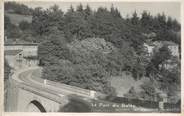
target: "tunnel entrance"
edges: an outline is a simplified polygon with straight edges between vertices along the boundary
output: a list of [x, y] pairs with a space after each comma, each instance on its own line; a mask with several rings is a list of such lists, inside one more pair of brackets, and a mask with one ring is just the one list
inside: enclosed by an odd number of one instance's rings
[[30, 112], [46, 112], [46, 111], [42, 104], [39, 102], [35, 100], [31, 101], [27, 108], [27, 111]]

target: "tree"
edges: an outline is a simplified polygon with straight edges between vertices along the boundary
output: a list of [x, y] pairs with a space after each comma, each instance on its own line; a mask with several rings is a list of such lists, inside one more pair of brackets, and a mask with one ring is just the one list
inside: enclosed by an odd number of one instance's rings
[[[12, 39], [16, 38], [20, 38], [22, 33], [21, 32], [20, 28], [13, 24], [11, 24], [5, 31], [7, 38], [12, 38]], [[14, 39], [14, 41], [15, 41], [15, 40]]]
[[[178, 90], [179, 91], [181, 91], [181, 77], [180, 72], [181, 74], [180, 70], [181, 72], [180, 62], [175, 62], [176, 66], [175, 66], [171, 69], [167, 70], [169, 69], [165, 69], [163, 68], [160, 72], [161, 75], [158, 82], [159, 84], [160, 89], [165, 93], [167, 94], [168, 98], [169, 101], [172, 102], [176, 103], [177, 102], [181, 99], [179, 96]], [[173, 59], [173, 63], [175, 61], [177, 61]]]
[[114, 21], [116, 20], [112, 18], [114, 18], [111, 14], [107, 9], [107, 8], [100, 7], [96, 10], [98, 11], [94, 13], [94, 16], [90, 17], [88, 24], [89, 22], [89, 26], [93, 35], [96, 37], [105, 38], [105, 40], [109, 40], [109, 39], [113, 37], [111, 37], [113, 33], [118, 32], [119, 32], [117, 28], [116, 27], [118, 22]]
[[114, 18], [121, 18], [121, 15], [117, 8], [114, 8], [113, 3], [111, 6], [110, 12]]
[[137, 15], [136, 11], [135, 11], [132, 16], [131, 21], [132, 24], [134, 25], [138, 25], [139, 21], [139, 17]]
[[158, 33], [159, 33], [159, 32], [161, 29], [161, 27], [157, 17], [158, 16], [153, 17], [152, 21], [153, 31], [153, 32]]
[[166, 24], [167, 22], [167, 29], [172, 29], [173, 27], [172, 21], [173, 23], [173, 21], [171, 17], [168, 17]]
[[141, 19], [141, 24], [144, 26], [148, 26], [149, 24], [150, 18], [150, 14], [148, 12], [144, 11], [143, 11]]
[[56, 5], [52, 6], [51, 6], [49, 11], [47, 12], [49, 12], [48, 15], [48, 19], [49, 27], [54, 28], [52, 27], [56, 27], [59, 31], [63, 31], [64, 23], [64, 14], [62, 10], [58, 8], [60, 7]]
[[5, 15], [4, 18], [4, 28], [5, 30], [11, 27], [12, 24], [9, 17]]
[[53, 12], [58, 12], [59, 10], [59, 6], [55, 4], [54, 5], [50, 7], [50, 10]]
[[179, 22], [175, 19], [172, 21], [172, 29], [177, 32], [181, 30], [181, 27]]
[[33, 32], [34, 32], [39, 35], [43, 35], [46, 31], [47, 33], [47, 28], [46, 27], [47, 23], [45, 22], [46, 18], [45, 16], [46, 16], [45, 12], [43, 11], [41, 7], [38, 7], [34, 9], [32, 19], [32, 24], [33, 30], [32, 28]]
[[156, 95], [157, 98], [158, 92], [157, 94], [156, 88], [154, 84], [154, 83], [149, 80], [149, 81], [144, 82], [141, 86], [142, 90], [140, 93], [139, 97], [140, 95], [140, 99], [141, 98], [145, 100], [155, 101], [154, 100]]
[[163, 62], [167, 60], [171, 57], [171, 53], [167, 46], [165, 45], [159, 49], [159, 51], [154, 54], [152, 60], [151, 61], [156, 69], [159, 70], [159, 65], [163, 63]]
[[91, 16], [93, 12], [92, 11], [89, 5], [88, 4], [84, 10], [85, 18], [85, 20], [88, 20], [89, 18], [89, 16]]
[[157, 19], [159, 22], [160, 27], [164, 30], [165, 28], [166, 30], [166, 17], [164, 13], [161, 15], [162, 14], [158, 14]]
[[70, 12], [74, 12], [74, 9], [72, 5], [71, 5], [69, 10], [67, 11]]
[[27, 30], [31, 28], [31, 25], [26, 21], [21, 21], [19, 24], [19, 28], [23, 31]]
[[166, 22], [167, 28], [168, 30], [172, 30], [178, 32], [180, 29], [180, 25], [176, 19], [174, 19], [174, 20], [170, 17], [169, 16]]
[[151, 13], [146, 12], [148, 11], [143, 11], [141, 19], [140, 19], [142, 27], [143, 27], [143, 31], [148, 32], [150, 31], [152, 18], [150, 14]]
[[82, 13], [83, 13], [83, 7], [81, 3], [77, 6], [76, 11]]
[[64, 35], [60, 34], [54, 34], [52, 35], [51, 35], [47, 38], [45, 38], [45, 41], [40, 44], [38, 48], [38, 55], [40, 60], [41, 58], [41, 60], [44, 65], [53, 64], [57, 63], [56, 60], [57, 59], [66, 59], [70, 56], [68, 56], [69, 52], [66, 46], [66, 41], [64, 37]]
[[63, 13], [59, 8], [57, 5], [53, 5], [55, 6], [52, 6], [48, 9], [46, 11], [41, 9], [42, 8], [35, 8], [34, 12], [33, 13], [33, 17], [32, 22], [33, 32], [34, 30], [36, 34], [43, 35], [48, 35], [52, 33], [51, 29], [52, 30], [54, 28], [59, 29], [57, 30], [63, 31], [64, 22], [63, 21]]
[[171, 54], [170, 50], [169, 50], [167, 45], [163, 45], [158, 51], [154, 52], [153, 56], [151, 60], [148, 64], [146, 68], [146, 73], [147, 73], [146, 75], [151, 78], [153, 77], [156, 78], [160, 78], [160, 76], [162, 76], [161, 70], [162, 72], [163, 68], [165, 70], [163, 66], [165, 62], [171, 58]]
[[5, 11], [12, 13], [15, 13], [25, 15], [31, 15], [32, 13], [32, 9], [27, 6], [23, 4], [20, 4], [16, 2], [5, 2], [5, 6], [4, 4], [5, 8]]
[[84, 8], [80, 5], [78, 9], [78, 10], [79, 11], [73, 12], [71, 12], [73, 11], [69, 9], [67, 13], [65, 15], [64, 20], [65, 24], [64, 27], [64, 31], [66, 38], [71, 40], [76, 39], [81, 40], [83, 39], [91, 36], [90, 31], [88, 26], [88, 22], [85, 19], [84, 15], [83, 10], [79, 10], [80, 9], [82, 9]]
[[[66, 49], [68, 50], [67, 53], [69, 53], [69, 56], [65, 57], [66, 56], [62, 46], [61, 45], [57, 40], [56, 44], [57, 43], [60, 45], [51, 45], [54, 43], [51, 41], [48, 42], [43, 45], [48, 47], [46, 48], [45, 46], [45, 50], [41, 50], [44, 49], [41, 47], [39, 54], [44, 62], [43, 78], [64, 83], [67, 84], [87, 89], [99, 91], [103, 93], [109, 94], [114, 94], [113, 90], [109, 83], [107, 78], [109, 77], [107, 73], [105, 67], [104, 69], [106, 63], [105, 56], [103, 56], [102, 52], [97, 52], [100, 50], [95, 50], [95, 48], [90, 48], [87, 44], [86, 40], [81, 41], [83, 42], [70, 43]], [[90, 39], [87, 40], [90, 41]], [[60, 46], [59, 48], [57, 47]]]

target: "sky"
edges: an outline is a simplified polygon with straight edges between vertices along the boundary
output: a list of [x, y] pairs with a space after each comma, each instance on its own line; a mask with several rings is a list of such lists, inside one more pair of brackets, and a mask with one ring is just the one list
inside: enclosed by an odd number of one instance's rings
[[[155, 16], [156, 15], [159, 13], [163, 13], [167, 15], [165, 16], [170, 16], [175, 19], [181, 22], [180, 15], [180, 3], [178, 2], [82, 2], [82, 5], [87, 5], [87, 4], [94, 10], [95, 10], [99, 7], [105, 7], [109, 9], [112, 5], [118, 9], [123, 17], [127, 17], [127, 16], [131, 17], [132, 13], [136, 11], [138, 14], [139, 17], [141, 14], [144, 10], [148, 11], [153, 15]], [[72, 5], [75, 9], [76, 7], [76, 6], [80, 4], [80, 2], [21, 2], [24, 4], [32, 8], [39, 7], [41, 7], [45, 9], [48, 8], [53, 5], [56, 4], [65, 12], [66, 12], [68, 8]]]

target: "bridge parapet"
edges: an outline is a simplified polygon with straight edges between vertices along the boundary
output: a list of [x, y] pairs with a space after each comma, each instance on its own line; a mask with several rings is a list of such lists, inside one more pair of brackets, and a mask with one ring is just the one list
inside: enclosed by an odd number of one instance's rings
[[[55, 81], [46, 80], [46, 84], [44, 81], [46, 79], [38, 78], [34, 77], [34, 75], [32, 75], [31, 79], [32, 77], [33, 79], [46, 85], [47, 86], [44, 86], [49, 88], [51, 86], [56, 86], [61, 89], [63, 90], [67, 90], [68, 91], [72, 94], [77, 94], [75, 95], [83, 96], [87, 97], [94, 98], [95, 96], [91, 94], [95, 94], [96, 92], [96, 91], [84, 89], [79, 87], [68, 85], [63, 83], [53, 82]], [[34, 72], [38, 71], [36, 68], [33, 72], [33, 74], [35, 73]]]
[[[44, 85], [43, 80], [44, 79], [39, 78], [35, 78], [38, 80], [32, 80], [33, 77], [29, 77], [28, 72], [33, 71], [38, 69], [38, 67], [29, 69], [27, 69], [23, 71], [18, 72], [12, 75], [12, 79], [10, 79], [10, 90], [12, 91], [9, 91], [10, 96], [8, 96], [9, 101], [9, 107], [8, 111], [27, 111], [26, 108], [28, 109], [33, 108], [33, 111], [37, 111], [32, 103], [43, 105], [44, 106], [40, 109], [46, 109], [41, 111], [52, 112], [57, 112], [60, 108], [65, 106], [69, 107], [70, 102], [75, 101], [76, 97], [80, 99], [77, 101], [83, 100], [81, 101], [88, 104], [92, 107], [92, 111], [97, 112], [118, 112], [124, 112], [131, 111], [135, 112], [147, 109], [147, 112], [155, 112], [162, 111], [159, 107], [158, 102], [148, 101], [144, 101], [133, 99], [124, 98], [120, 98], [116, 97], [110, 100], [102, 99], [92, 99], [95, 97], [100, 97], [93, 94], [99, 94], [105, 98], [106, 96], [100, 93], [96, 92], [95, 93], [88, 90], [77, 87], [69, 86], [71, 85], [62, 84], [48, 80], [47, 85]], [[179, 106], [178, 104], [162, 104], [168, 109], [172, 109]], [[181, 109], [176, 109], [177, 112]], [[28, 80], [25, 80], [27, 76]], [[92, 93], [93, 95], [90, 94]]]
[[52, 85], [50, 86], [55, 85], [56, 85], [60, 88], [65, 89], [63, 90], [67, 90], [74, 94], [81, 95], [81, 96], [90, 97], [91, 96], [90, 92], [91, 94], [91, 90], [83, 89], [78, 87], [72, 86], [65, 84], [52, 81], [48, 80], [47, 81], [47, 85]]
[[[59, 107], [61, 107], [69, 102], [69, 96], [74, 95], [82, 96], [80, 98], [89, 101], [87, 100], [91, 99], [90, 93], [91, 91], [90, 90], [82, 89], [78, 87], [74, 87], [69, 85], [57, 83], [58, 82], [49, 81], [48, 79], [47, 84], [48, 85], [44, 85], [43, 80], [45, 79], [40, 78], [36, 78], [37, 80], [31, 79], [33, 78], [29, 75], [35, 72], [33, 71], [39, 69], [39, 67], [31, 67], [33, 68], [28, 68], [24, 70], [14, 72], [10, 80], [9, 95], [8, 94], [10, 101], [9, 99], [8, 107], [9, 107], [7, 111], [28, 111], [26, 110], [25, 110], [28, 104], [30, 104], [35, 100], [47, 107], [46, 109], [48, 109], [45, 111], [57, 111]], [[53, 107], [47, 104], [50, 102], [52, 105], [53, 103]], [[33, 106], [34, 105], [29, 105], [28, 109], [29, 108]]]

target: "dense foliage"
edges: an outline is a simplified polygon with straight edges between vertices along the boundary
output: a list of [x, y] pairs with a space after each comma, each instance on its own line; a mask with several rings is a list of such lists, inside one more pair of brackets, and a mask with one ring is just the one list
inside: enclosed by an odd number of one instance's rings
[[[65, 14], [56, 4], [48, 9], [43, 9], [39, 7], [29, 11], [32, 16], [32, 23], [30, 23], [23, 21], [17, 26], [13, 25], [8, 17], [5, 17], [5, 30], [7, 37], [18, 37], [25, 41], [36, 42], [40, 43], [38, 53], [40, 61], [40, 65], [43, 66], [43, 78], [81, 87], [98, 91], [109, 94], [115, 94], [113, 89], [109, 83], [108, 78], [119, 75], [124, 71], [130, 71], [135, 79], [139, 79], [144, 76], [157, 81], [159, 84], [159, 89], [167, 92], [168, 94], [174, 92], [180, 84], [180, 61], [176, 62], [178, 68], [171, 70], [166, 69], [162, 66], [167, 60], [178, 61], [172, 57], [167, 46], [162, 47], [154, 53], [152, 57], [148, 57], [148, 53], [145, 49], [143, 44], [149, 41], [153, 42], [158, 41], [168, 41], [176, 43], [180, 48], [180, 24], [175, 20], [170, 17], [168, 17], [164, 14], [160, 14], [153, 16], [148, 12], [144, 11], [139, 18], [136, 12], [133, 13], [131, 18], [123, 18], [118, 10], [113, 6], [109, 9], [100, 6], [95, 12], [88, 5], [84, 7], [81, 3], [76, 9], [71, 6]], [[138, 97], [150, 99], [156, 91], [155, 90], [155, 86], [149, 84], [145, 84], [143, 88], [144, 91]], [[5, 6], [5, 10], [9, 9], [12, 3], [8, 2]], [[137, 93], [132, 90], [130, 91], [131, 94]], [[20, 7], [14, 7], [17, 8], [23, 8], [24, 6]], [[167, 89], [162, 89], [167, 86]], [[23, 13], [16, 11], [16, 13]], [[146, 91], [152, 92], [150, 94]]]
[[4, 6], [6, 12], [7, 11], [12, 13], [15, 13], [25, 15], [31, 15], [33, 9], [30, 8], [25, 5], [14, 2], [5, 2], [5, 6], [4, 4], [5, 8]]

